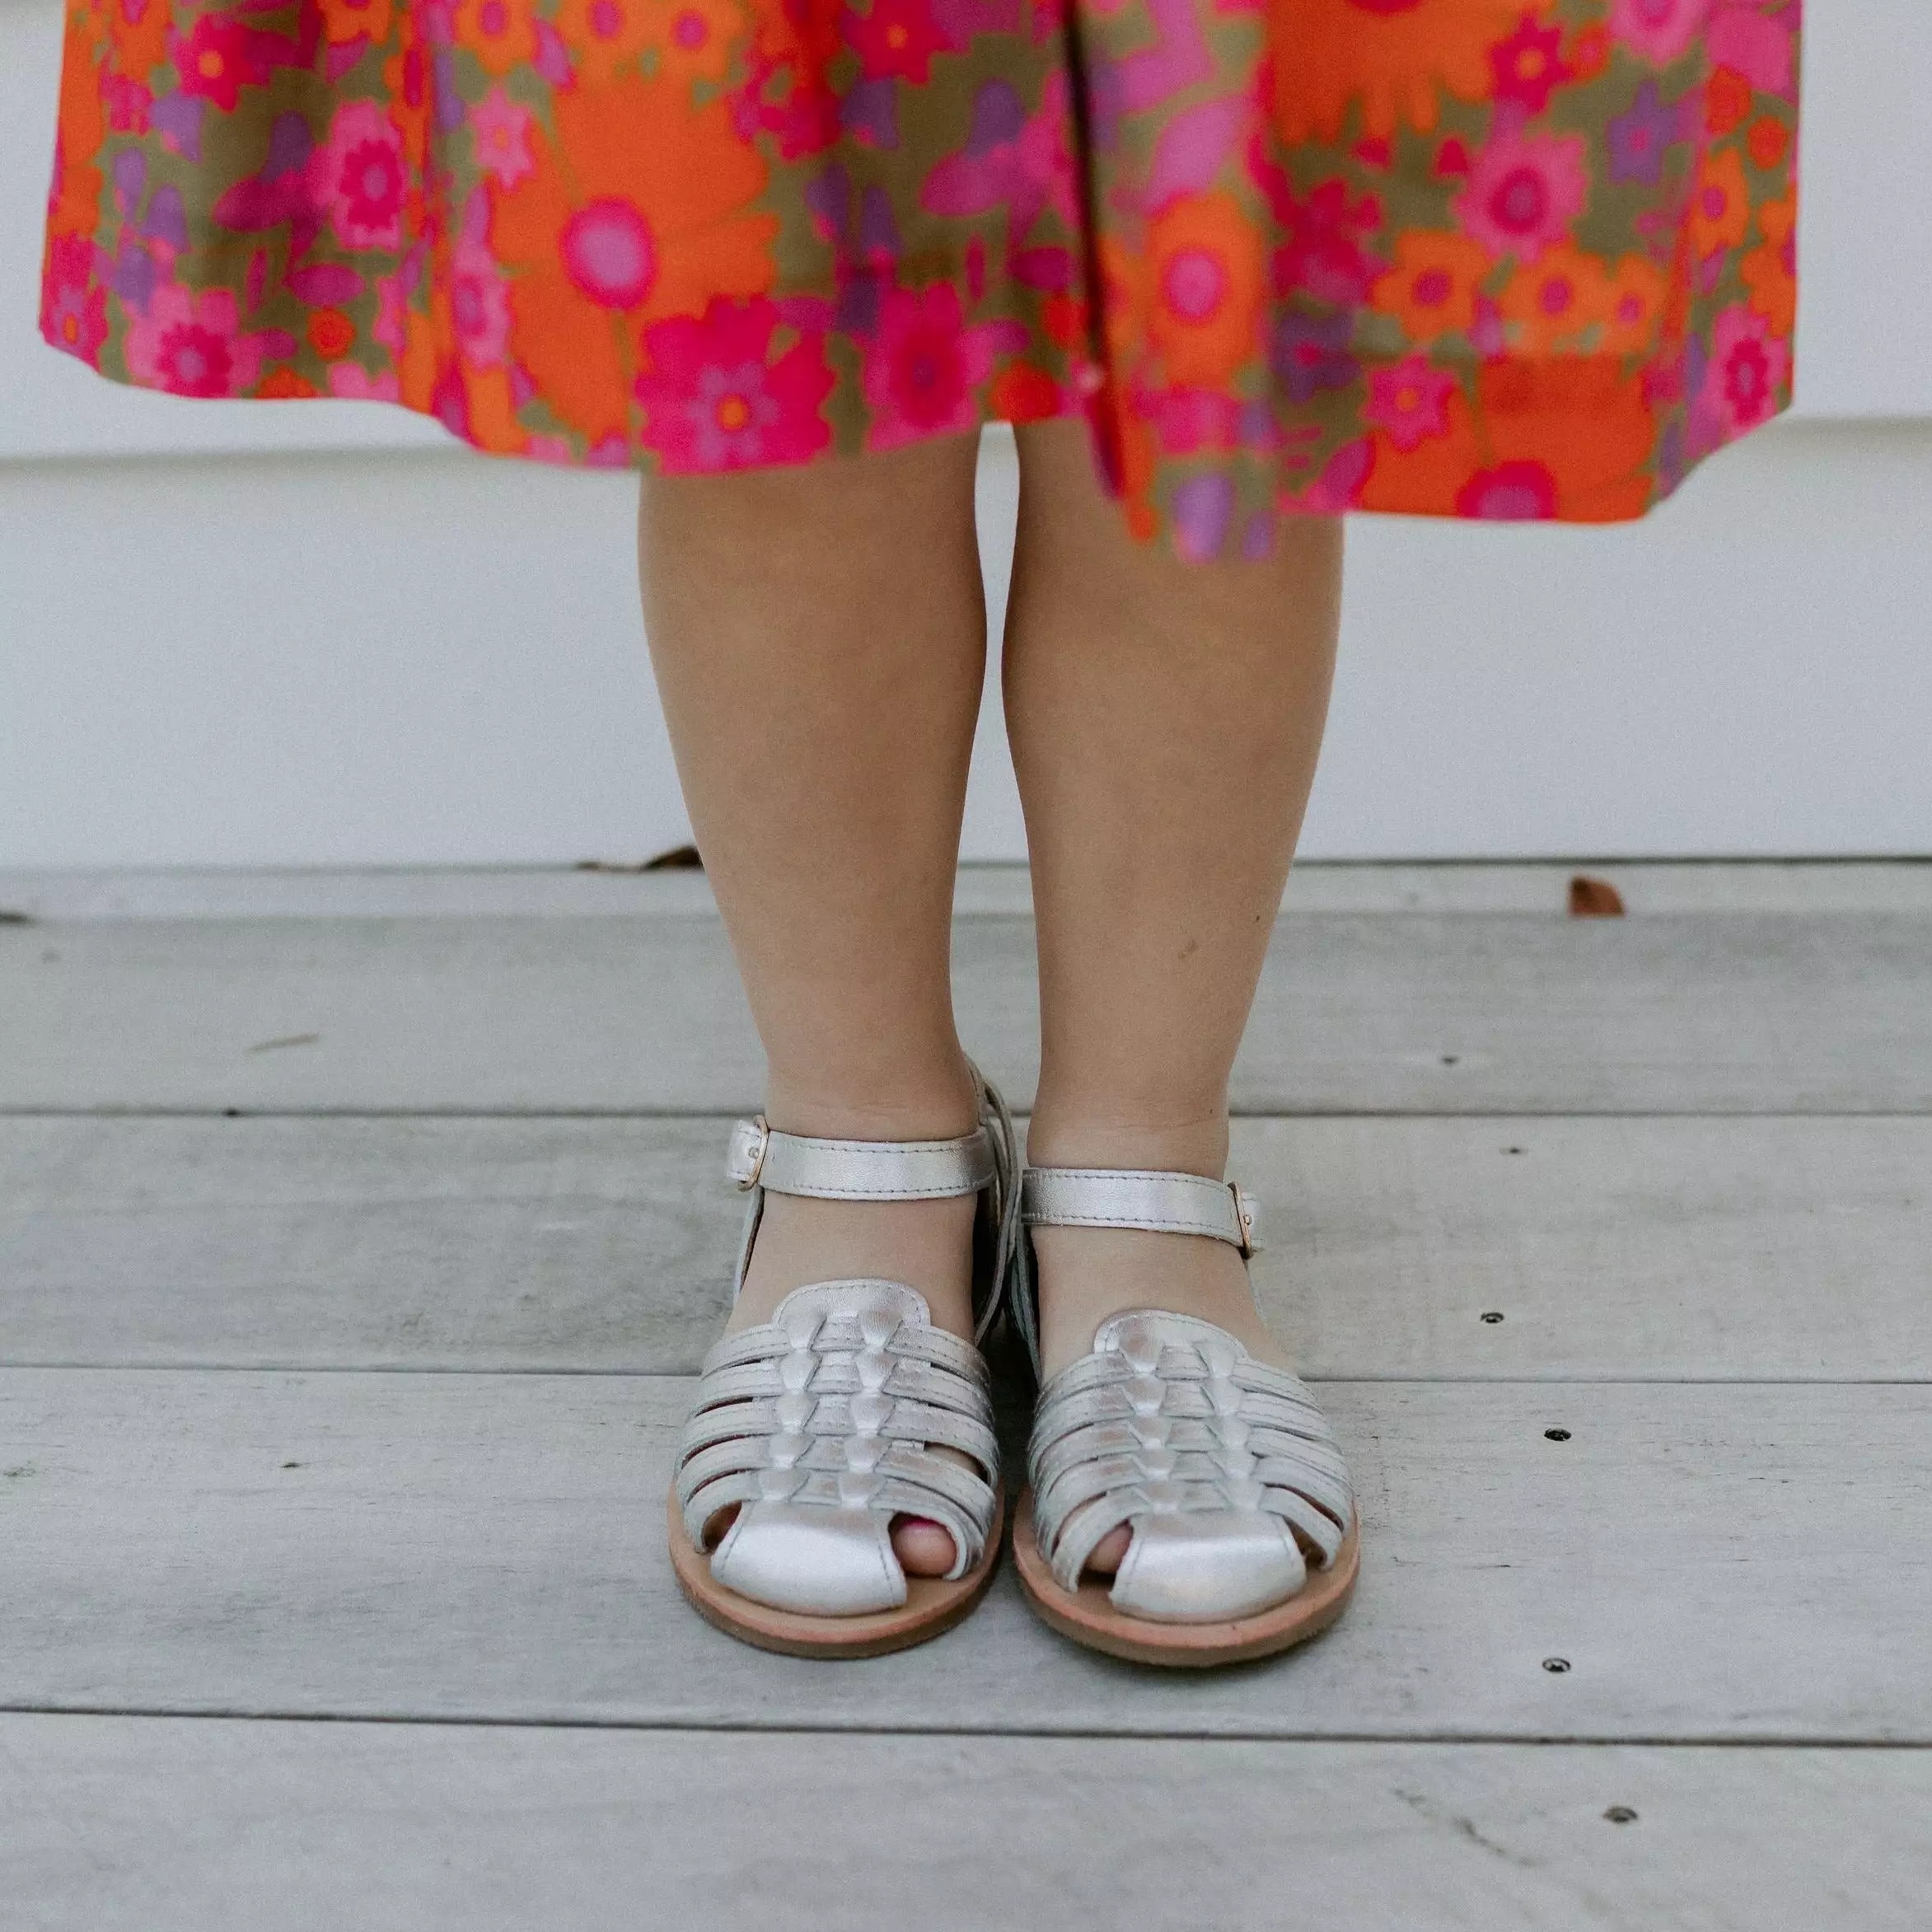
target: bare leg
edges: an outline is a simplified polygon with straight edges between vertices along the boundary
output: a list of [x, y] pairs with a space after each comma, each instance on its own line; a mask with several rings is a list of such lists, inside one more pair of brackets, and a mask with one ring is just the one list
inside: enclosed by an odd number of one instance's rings
[[[886, 456], [727, 477], [646, 480], [640, 526], [646, 625], [685, 796], [770, 1062], [767, 1114], [788, 1132], [866, 1139], [943, 1139], [970, 1131], [976, 1119], [974, 1091], [954, 1026], [948, 972], [952, 896], [966, 776], [985, 668], [985, 615], [972, 506], [976, 438], [962, 437]], [[791, 1287], [824, 1279], [877, 1275], [919, 1288], [942, 1326], [970, 1336], [971, 1200], [854, 1205], [770, 1195], [733, 1328], [763, 1321]], [[909, 1574], [942, 1574], [952, 1561], [952, 1538], [936, 1525], [901, 1522], [894, 1541]]]
[[[1040, 945], [1043, 1065], [1028, 1148], [1035, 1163], [1181, 1170], [1220, 1178], [1228, 1153], [1228, 1081], [1280, 900], [1322, 740], [1339, 620], [1341, 531], [1333, 519], [1285, 523], [1269, 561], [1199, 567], [1134, 542], [1095, 480], [1082, 428], [1057, 423], [1021, 429], [1021, 517], [1004, 664], [1007, 720], [1027, 815]], [[1128, 1231], [1042, 1228], [1036, 1237], [1046, 1366], [1049, 1374], [1087, 1350], [1099, 1322], [1123, 1308], [1148, 1305], [1197, 1313], [1231, 1331], [1266, 1360], [1286, 1359], [1259, 1321], [1238, 1254], [1216, 1241]], [[1093, 1567], [1112, 1568], [1126, 1546], [1124, 1531], [1102, 1545]]]

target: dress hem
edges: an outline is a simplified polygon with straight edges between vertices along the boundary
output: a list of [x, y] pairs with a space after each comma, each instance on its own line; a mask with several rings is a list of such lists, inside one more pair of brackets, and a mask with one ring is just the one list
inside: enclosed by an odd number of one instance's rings
[[[1780, 395], [1762, 418], [1727, 432], [1674, 468], [1658, 468], [1647, 457], [1631, 474], [1593, 490], [1574, 493], [1565, 505], [1553, 510], [1508, 500], [1476, 511], [1438, 495], [1383, 484], [1363, 500], [1377, 479], [1373, 466], [1350, 488], [1317, 484], [1277, 489], [1273, 514], [1280, 517], [1354, 515], [1420, 518], [1454, 522], [1551, 523], [1574, 527], [1607, 527], [1639, 522], [1672, 498], [1706, 461], [1789, 413], [1792, 398]], [[1076, 395], [1057, 409], [1012, 414], [981, 404], [971, 422], [949, 423], [901, 438], [886, 447], [852, 451], [831, 447], [722, 469], [681, 470], [667, 465], [640, 445], [627, 444], [622, 461], [574, 451], [537, 436], [493, 440], [472, 423], [455, 423], [431, 400], [380, 395], [364, 398], [258, 391], [257, 394], [180, 398], [211, 403], [243, 401], [320, 405], [367, 400], [438, 425], [454, 447], [500, 461], [533, 462], [553, 470], [681, 476], [719, 476], [782, 469], [807, 469], [821, 462], [856, 460], [952, 437], [975, 436], [998, 423], [1015, 428], [1048, 421], [1092, 420], [1092, 413]], [[43, 340], [115, 386], [158, 394], [180, 394], [111, 369], [44, 329]], [[1267, 454], [1235, 447], [1205, 452], [1198, 475], [1244, 463], [1269, 466]], [[1563, 426], [1587, 439], [1592, 412], [1579, 409]], [[1139, 532], [1145, 540], [1177, 540], [1164, 521]], [[1112, 498], [1125, 504], [1134, 500], [1097, 465]], [[1552, 415], [1542, 409], [1537, 419], [1546, 433]]]

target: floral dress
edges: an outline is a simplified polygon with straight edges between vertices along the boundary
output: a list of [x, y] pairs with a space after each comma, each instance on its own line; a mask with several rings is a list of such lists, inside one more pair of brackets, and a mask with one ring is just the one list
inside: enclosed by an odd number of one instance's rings
[[1789, 400], [1794, 314], [1799, 0], [70, 0], [41, 321], [45, 339], [116, 380], [194, 397], [377, 398], [427, 413], [480, 449], [550, 461], [710, 473], [886, 450], [997, 420], [1081, 416], [1133, 529], [1198, 559], [1265, 554], [1281, 515], [1355, 510], [1589, 522], [1640, 516], [1709, 453], [1768, 420]]

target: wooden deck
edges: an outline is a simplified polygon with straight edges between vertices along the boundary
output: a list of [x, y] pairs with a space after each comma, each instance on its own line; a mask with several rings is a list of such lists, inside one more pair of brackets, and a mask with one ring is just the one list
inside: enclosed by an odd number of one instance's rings
[[[662, 1546], [662, 1495], [692, 1372], [719, 1323], [737, 1212], [718, 1172], [726, 1119], [758, 1097], [758, 1052], [701, 878], [536, 874], [1, 881], [0, 1043], [0, 1923], [10, 1932], [721, 1928], [1569, 1932], [1925, 1932], [1932, 1863], [1932, 867], [1613, 867], [1630, 917], [1569, 921], [1554, 868], [1311, 868], [1297, 877], [1237, 1076], [1237, 1169], [1266, 1204], [1259, 1291], [1326, 1401], [1358, 1473], [1365, 1520], [1364, 1581], [1351, 1616], [1302, 1655], [1199, 1681], [1143, 1672], [1074, 1650], [1034, 1623], [1008, 1578], [966, 1626], [925, 1650], [865, 1665], [811, 1666], [741, 1649], [683, 1608]], [[974, 1050], [1022, 1101], [1034, 1076], [1024, 877], [966, 875], [956, 946], [963, 1021]]]

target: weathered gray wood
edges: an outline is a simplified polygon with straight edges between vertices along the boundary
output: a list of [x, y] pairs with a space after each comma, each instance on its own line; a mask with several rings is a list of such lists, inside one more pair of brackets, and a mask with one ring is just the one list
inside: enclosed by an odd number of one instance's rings
[[41, 921], [389, 918], [716, 915], [716, 901], [706, 874], [695, 869], [632, 872], [569, 867], [475, 867], [414, 868], [162, 869], [152, 871], [80, 872], [0, 871], [0, 905]]
[[[713, 1111], [756, 1103], [761, 1060], [719, 925], [709, 918], [661, 918], [88, 922], [0, 927], [0, 1106], [8, 1110]], [[1233, 1088], [1240, 1112], [1920, 1111], [1932, 1110], [1932, 920], [1914, 916], [1725, 915], [1701, 918], [1572, 921], [1555, 917], [1322, 915], [1286, 919], [1279, 929]], [[1030, 1097], [1035, 1073], [1032, 925], [1026, 919], [990, 916], [960, 922], [955, 967], [963, 1034], [1017, 1103]]]
[[721, 1176], [726, 1119], [572, 1120], [85, 1118], [0, 1119], [0, 1362], [694, 1372], [723, 1325], [742, 1200]]
[[[0, 906], [44, 919], [646, 915], [714, 912], [715, 902], [703, 872], [676, 870], [643, 873], [569, 868], [433, 868], [65, 872], [0, 869]], [[1297, 864], [1286, 901], [1293, 912], [1563, 914], [1570, 879], [1580, 871], [1613, 883], [1632, 916], [1691, 912], [1932, 914], [1932, 863], [1917, 861], [1583, 862]], [[961, 916], [1031, 912], [1030, 877], [1024, 865], [975, 863], [960, 868], [954, 905]]]
[[1263, 1307], [1315, 1373], [1331, 1377], [1896, 1380], [1932, 1379], [1932, 1118], [1545, 1118], [1244, 1120], [1235, 1124], [1234, 1171], [1256, 1177], [1267, 1247], [1254, 1265]]
[[749, 1652], [703, 1626], [677, 1598], [664, 1551], [662, 1498], [690, 1385], [678, 1378], [12, 1369], [0, 1374], [0, 1705], [16, 1708], [614, 1720], [683, 1725], [1390, 1738], [1932, 1743], [1932, 1678], [1925, 1669], [1925, 1604], [1932, 1598], [1932, 1389], [1328, 1384], [1326, 1399], [1359, 1475], [1366, 1524], [1364, 1581], [1354, 1613], [1307, 1652], [1267, 1668], [1197, 1678], [1139, 1671], [1078, 1652], [1034, 1622], [1008, 1575], [962, 1628], [924, 1651], [833, 1671]]
[[1752, 913], [1827, 915], [1865, 912], [1925, 915], [1932, 912], [1932, 863], [1916, 862], [1602, 862], [1585, 859], [1566, 863], [1406, 864], [1297, 863], [1284, 900], [1289, 912], [1401, 912], [1567, 914], [1569, 882], [1579, 872], [1609, 882], [1620, 892], [1630, 916]]
[[[740, 1201], [718, 1174], [724, 1119], [0, 1119], [0, 1362], [54, 1364], [512, 1368], [691, 1373], [722, 1325]], [[1261, 1302], [1310, 1373], [1324, 1377], [1932, 1380], [1932, 1118], [1326, 1119], [1237, 1122], [1233, 1168], [1262, 1200], [1265, 1246], [1254, 1268]]]
[[917, 1921], [961, 1932], [1050, 1927], [1434, 1932], [1920, 1932], [1932, 1874], [1932, 1754], [1906, 1751], [1703, 1750], [714, 1734], [17, 1717], [0, 1720], [0, 1810], [7, 1817], [8, 1923], [35, 1932], [526, 1932], [532, 1925], [896, 1932]]

